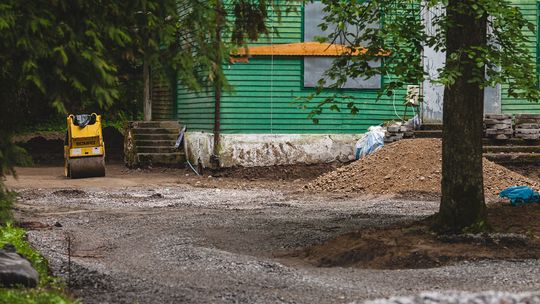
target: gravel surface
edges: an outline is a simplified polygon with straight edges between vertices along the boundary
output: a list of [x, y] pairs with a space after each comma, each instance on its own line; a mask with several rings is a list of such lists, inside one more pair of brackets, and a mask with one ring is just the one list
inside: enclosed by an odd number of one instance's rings
[[[178, 302], [215, 303], [342, 303], [372, 298], [414, 293], [419, 291], [455, 289], [475, 291], [489, 289], [516, 291], [540, 289], [540, 263], [536, 261], [466, 263], [445, 268], [391, 271], [311, 267], [294, 260], [274, 259], [275, 252], [288, 251], [319, 243], [340, 234], [366, 227], [413, 220], [434, 213], [437, 202], [396, 201], [389, 199], [344, 199], [332, 201], [327, 198], [289, 196], [278, 191], [262, 189], [252, 190], [212, 189], [178, 187], [152, 189], [136, 188], [102, 191], [95, 189], [74, 192], [53, 190], [22, 190], [19, 206], [24, 221], [41, 221], [52, 228], [30, 231], [29, 239], [48, 258], [55, 273], [68, 279], [67, 246], [70, 238], [72, 259], [71, 272], [73, 291], [87, 303], [173, 303]], [[57, 221], [62, 227], [53, 226]]]
[[388, 299], [379, 299], [371, 301], [367, 301], [366, 304], [430, 304], [434, 303], [449, 304], [473, 304], [509, 303], [540, 304], [540, 292], [532, 293], [520, 293], [516, 294], [504, 292], [492, 292], [476, 293], [466, 293], [462, 292], [446, 293], [427, 292], [411, 297], [396, 297]]
[[[382, 270], [351, 268], [316, 268], [294, 258], [282, 258], [284, 253], [324, 242], [346, 232], [416, 220], [436, 212], [439, 202], [397, 200], [390, 197], [370, 197], [346, 195], [340, 197], [318, 194], [287, 192], [276, 187], [263, 189], [210, 189], [179, 184], [176, 177], [156, 177], [144, 183], [137, 179], [138, 186], [124, 186], [136, 183], [128, 177], [107, 177], [120, 184], [107, 184], [107, 179], [71, 181], [65, 183], [79, 183], [77, 187], [61, 186], [60, 177], [56, 178], [55, 187], [42, 187], [49, 182], [37, 175], [27, 179], [22, 169], [18, 182], [10, 181], [9, 186], [21, 193], [16, 212], [20, 220], [32, 228], [28, 234], [29, 241], [49, 259], [52, 272], [70, 282], [72, 292], [86, 303], [348, 303], [395, 296], [413, 296], [425, 291], [443, 292], [454, 291], [480, 292], [490, 290], [513, 292], [531, 292], [540, 290], [540, 260], [466, 262], [444, 267], [424, 269]], [[149, 186], [159, 178], [162, 186]], [[68, 251], [71, 251], [71, 265], [68, 264]], [[31, 186], [39, 180], [40, 188]]]

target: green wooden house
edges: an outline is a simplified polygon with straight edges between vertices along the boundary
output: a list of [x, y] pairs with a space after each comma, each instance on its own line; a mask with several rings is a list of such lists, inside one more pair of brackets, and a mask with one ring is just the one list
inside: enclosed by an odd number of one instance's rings
[[[214, 93], [192, 93], [178, 84], [175, 93], [172, 117], [163, 117], [177, 120], [188, 128], [187, 139], [188, 156], [192, 162], [205, 166], [214, 165], [225, 167], [234, 166], [258, 166], [300, 163], [314, 163], [352, 160], [355, 142], [368, 127], [392, 120], [399, 120], [403, 116], [406, 91], [402, 90], [392, 97], [377, 98], [377, 90], [390, 79], [385, 75], [367, 80], [351, 79], [341, 91], [346, 95], [353, 96], [360, 113], [352, 116], [346, 106], [349, 100], [339, 100], [340, 112], [326, 110], [319, 117], [319, 123], [315, 124], [308, 118], [309, 110], [298, 107], [297, 100], [314, 92], [315, 83], [332, 59], [330, 55], [313, 52], [283, 52], [282, 44], [295, 46], [312, 41], [314, 36], [322, 35], [317, 26], [321, 19], [321, 3], [316, 2], [309, 4], [298, 4], [297, 12], [282, 16], [279, 23], [269, 25], [278, 28], [278, 33], [256, 43], [252, 47], [266, 47], [266, 51], [252, 53], [248, 61], [224, 64], [225, 73], [234, 90], [230, 92]], [[503, 88], [493, 88], [489, 107], [491, 111], [509, 113], [540, 112], [540, 105], [512, 99], [505, 95]], [[442, 118], [442, 99], [437, 97], [437, 87], [433, 96], [426, 96], [422, 111], [425, 121], [436, 122]], [[522, 0], [513, 0], [533, 23], [538, 24], [538, 1]], [[531, 33], [531, 53], [537, 54], [536, 34]], [[325, 91], [320, 98], [330, 95], [333, 91]], [[444, 55], [434, 53], [426, 56], [439, 57]], [[408, 111], [409, 118], [416, 113]]]

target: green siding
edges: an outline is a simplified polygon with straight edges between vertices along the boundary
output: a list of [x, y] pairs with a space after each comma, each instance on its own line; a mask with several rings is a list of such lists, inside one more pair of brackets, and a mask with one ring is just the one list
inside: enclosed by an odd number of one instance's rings
[[[225, 72], [230, 83], [234, 88], [234, 92], [222, 95], [222, 111], [221, 130], [225, 133], [314, 133], [323, 134], [362, 133], [370, 126], [380, 124], [385, 121], [398, 119], [394, 113], [393, 98], [384, 98], [377, 101], [377, 90], [340, 90], [345, 95], [354, 96], [356, 105], [360, 110], [358, 115], [352, 115], [345, 105], [351, 100], [338, 99], [340, 112], [333, 111], [326, 109], [318, 118], [320, 123], [314, 124], [308, 117], [309, 109], [304, 110], [300, 109], [297, 99], [308, 96], [314, 92], [314, 88], [303, 88], [303, 57], [273, 57], [251, 57], [249, 63], [237, 63], [226, 67]], [[265, 39], [255, 44], [286, 43], [303, 42], [303, 28], [302, 7], [298, 6], [295, 14], [282, 16], [281, 23], [277, 25], [279, 36]], [[400, 91], [395, 97], [396, 111], [403, 116], [404, 91]], [[312, 106], [332, 94], [327, 91], [311, 102]]]
[[[300, 109], [297, 102], [297, 98], [305, 97], [314, 92], [313, 88], [304, 88], [302, 77], [303, 70], [301, 57], [258, 57], [250, 59], [249, 63], [238, 63], [230, 66], [225, 70], [230, 83], [234, 88], [234, 92], [222, 96], [222, 116], [221, 124], [223, 133], [314, 133], [325, 134], [348, 133], [362, 133], [370, 126], [379, 124], [385, 121], [396, 119], [392, 98], [382, 98], [377, 101], [377, 91], [371, 90], [340, 90], [344, 95], [353, 96], [356, 104], [360, 110], [358, 115], [351, 115], [346, 106], [349, 100], [337, 99], [341, 112], [332, 111], [327, 109], [319, 117], [319, 123], [315, 124], [307, 117], [310, 109]], [[404, 91], [395, 95], [395, 108], [399, 115], [403, 114]], [[332, 94], [328, 92], [321, 95], [311, 102], [313, 105]]]
[[[360, 112], [356, 115], [352, 115], [345, 105], [351, 100], [337, 99], [341, 112], [326, 110], [318, 117], [320, 123], [314, 124], [308, 117], [310, 109], [300, 109], [296, 98], [305, 97], [314, 92], [313, 88], [303, 88], [303, 57], [272, 57], [251, 57], [249, 63], [237, 63], [224, 66], [225, 73], [230, 84], [234, 87], [234, 92], [224, 92], [221, 101], [221, 132], [226, 133], [252, 133], [269, 134], [276, 133], [305, 134], [309, 133], [324, 134], [363, 133], [370, 126], [397, 119], [396, 113], [403, 115], [404, 91], [398, 91], [394, 98], [385, 97], [377, 100], [377, 90], [339, 90], [345, 95], [352, 96]], [[196, 95], [178, 86], [178, 117], [181, 123], [187, 124], [190, 130], [211, 131], [213, 127], [214, 109], [214, 93]], [[252, 45], [262, 45], [303, 42], [303, 29], [302, 6], [297, 6], [296, 13], [284, 14], [278, 24], [277, 17], [273, 23], [268, 24], [277, 28], [279, 34], [269, 35], [272, 37], [263, 37]], [[311, 106], [331, 95], [332, 92], [327, 91], [311, 102]]]
[[[504, 113], [508, 113], [512, 114], [519, 113], [540, 113], [540, 103], [532, 103], [523, 99], [516, 99], [507, 95], [508, 85], [502, 85], [501, 99], [502, 111]], [[538, 27], [538, 1], [534, 0], [513, 0], [514, 5], [519, 8], [526, 18]], [[529, 46], [530, 53], [532, 54], [533, 58], [537, 58], [537, 34], [527, 30], [527, 35], [530, 41]], [[536, 81], [534, 71], [531, 71], [531, 81]]]
[[206, 91], [199, 93], [193, 93], [188, 90], [179, 83], [178, 82], [177, 99], [177, 116], [180, 123], [187, 126], [188, 129], [192, 131], [206, 131], [211, 132], [214, 127], [214, 116], [215, 110], [214, 102], [215, 100], [213, 92]]

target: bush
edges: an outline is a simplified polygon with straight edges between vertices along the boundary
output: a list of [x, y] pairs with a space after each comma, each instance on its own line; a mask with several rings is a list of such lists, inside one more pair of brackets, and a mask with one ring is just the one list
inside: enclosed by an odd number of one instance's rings
[[12, 220], [12, 213], [11, 209], [13, 204], [14, 194], [10, 192], [6, 192], [1, 189], [2, 186], [0, 184], [0, 225], [4, 225]]

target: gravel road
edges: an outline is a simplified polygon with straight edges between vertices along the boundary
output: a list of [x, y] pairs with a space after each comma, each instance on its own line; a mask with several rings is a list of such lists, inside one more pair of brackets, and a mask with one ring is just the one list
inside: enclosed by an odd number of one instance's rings
[[[17, 214], [20, 220], [35, 228], [29, 230], [29, 241], [49, 259], [52, 272], [70, 281], [72, 292], [86, 303], [348, 303], [394, 296], [412, 296], [424, 291], [437, 292], [463, 291], [478, 292], [493, 290], [509, 292], [532, 292], [540, 290], [540, 260], [512, 261], [479, 261], [432, 269], [381, 270], [350, 268], [317, 268], [291, 258], [284, 258], [282, 254], [330, 239], [346, 232], [418, 219], [434, 213], [439, 203], [432, 201], [407, 201], [386, 197], [338, 197], [327, 195], [313, 195], [291, 191], [286, 187], [270, 186], [259, 188], [233, 189], [230, 182], [223, 188], [192, 187], [183, 182], [184, 178], [175, 174], [149, 175], [146, 179], [117, 172], [106, 178], [74, 181], [61, 179], [59, 168], [19, 170], [19, 181], [9, 180], [8, 185], [20, 193]], [[71, 251], [71, 265], [68, 265], [68, 251]]]

